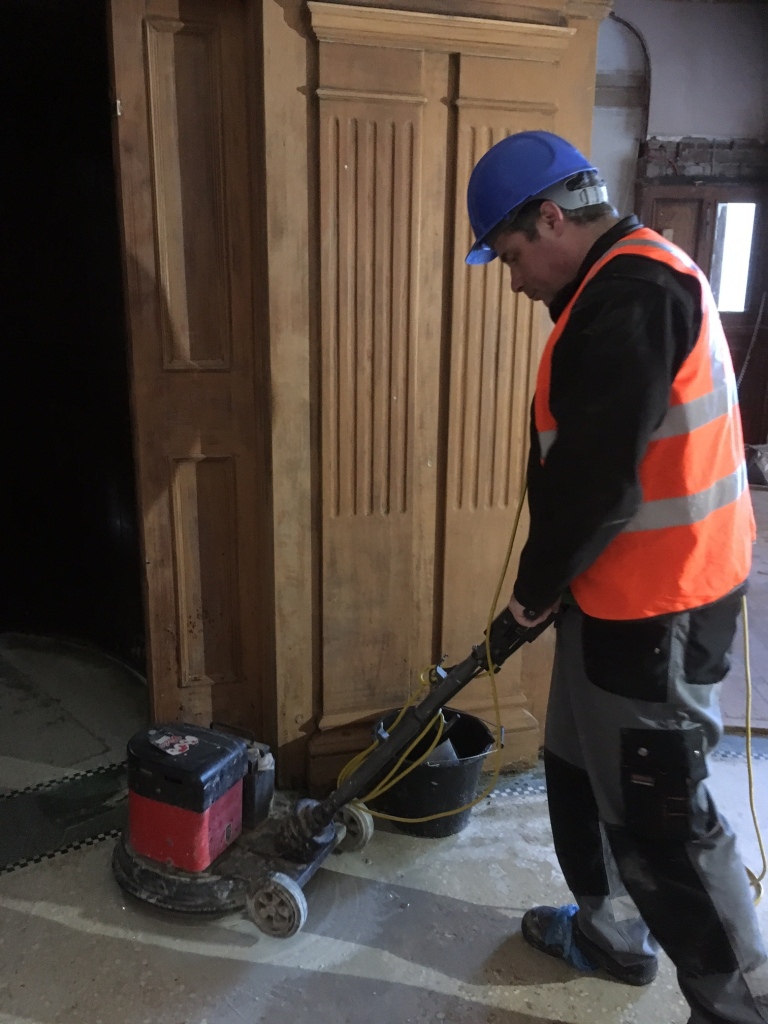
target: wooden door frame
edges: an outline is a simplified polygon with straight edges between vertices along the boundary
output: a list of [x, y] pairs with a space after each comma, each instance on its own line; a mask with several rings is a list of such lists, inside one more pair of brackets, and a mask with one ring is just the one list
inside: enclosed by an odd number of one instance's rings
[[[697, 242], [697, 261], [706, 275], [710, 274], [715, 232], [717, 203], [726, 202], [758, 202], [758, 210], [753, 239], [753, 261], [751, 265], [745, 310], [740, 313], [723, 312], [720, 316], [734, 356], [735, 367], [738, 375], [756, 321], [763, 291], [768, 291], [768, 181], [745, 182], [708, 180], [699, 180], [667, 182], [647, 181], [638, 183], [636, 208], [640, 211], [640, 219], [650, 226], [653, 221], [653, 205], [660, 199], [686, 201], [694, 198], [705, 203], [705, 214], [700, 222]], [[768, 438], [768, 385], [762, 396], [743, 403], [746, 428], [755, 430], [760, 444]], [[766, 300], [761, 331], [764, 342], [768, 340], [768, 300]]]
[[[319, 330], [320, 293], [317, 272], [320, 215], [317, 170], [319, 165], [318, 108], [318, 44], [308, 20], [306, 0], [263, 0], [264, 120], [267, 242], [272, 394], [273, 521], [274, 525], [277, 729], [281, 760], [295, 766], [298, 774], [313, 719], [321, 705], [322, 589], [319, 443], [321, 434], [318, 401], [320, 391]], [[489, 32], [502, 21], [523, 23], [522, 33], [547, 36], [545, 25], [578, 39], [561, 57], [570, 73], [586, 86], [560, 97], [558, 122], [587, 143], [592, 114], [586, 82], [594, 83], [594, 49], [598, 27], [611, 5], [602, 0], [363, 0], [364, 6], [400, 12], [386, 22], [407, 20], [408, 12], [427, 12], [470, 20], [472, 30]], [[523, 686], [542, 722], [545, 696], [539, 680], [548, 677], [551, 654], [548, 638], [527, 650], [522, 661]], [[349, 25], [354, 5], [339, 3], [338, 21]], [[411, 19], [426, 25], [424, 13]], [[354, 672], [354, 654], [351, 650], [349, 672]]]

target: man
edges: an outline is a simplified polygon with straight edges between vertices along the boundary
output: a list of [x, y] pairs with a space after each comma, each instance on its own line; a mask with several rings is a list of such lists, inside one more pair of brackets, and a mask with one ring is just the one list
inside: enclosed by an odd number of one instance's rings
[[533, 625], [560, 607], [554, 668], [545, 733], [545, 761], [549, 809], [557, 857], [578, 906], [533, 908], [522, 919], [523, 936], [531, 945], [582, 970], [601, 968], [625, 984], [645, 985], [655, 979], [659, 944], [673, 960], [694, 1024], [768, 1022], [768, 967], [743, 866], [735, 850], [733, 833], [717, 810], [705, 784], [708, 757], [722, 734], [716, 687], [726, 673], [755, 536], [733, 370], [713, 296], [705, 277], [684, 252], [631, 217], [617, 219], [595, 167], [566, 141], [547, 132], [524, 132], [504, 139], [483, 156], [472, 173], [468, 191], [469, 216], [477, 240], [466, 262], [479, 265], [498, 257], [509, 267], [512, 290], [547, 304], [555, 325], [542, 357], [533, 407], [528, 477], [530, 528], [509, 607], [519, 624]]

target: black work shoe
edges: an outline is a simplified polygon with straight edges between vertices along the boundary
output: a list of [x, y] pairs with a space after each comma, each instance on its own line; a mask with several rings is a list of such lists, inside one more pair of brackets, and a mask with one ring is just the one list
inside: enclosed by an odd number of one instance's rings
[[628, 966], [618, 963], [604, 950], [586, 937], [579, 928], [575, 916], [578, 909], [574, 904], [561, 907], [540, 906], [526, 912], [522, 920], [522, 935], [526, 942], [538, 950], [564, 962], [582, 972], [591, 972], [600, 968], [616, 980], [628, 985], [643, 986], [650, 984], [657, 976], [658, 966], [656, 958], [650, 958], [644, 963]]

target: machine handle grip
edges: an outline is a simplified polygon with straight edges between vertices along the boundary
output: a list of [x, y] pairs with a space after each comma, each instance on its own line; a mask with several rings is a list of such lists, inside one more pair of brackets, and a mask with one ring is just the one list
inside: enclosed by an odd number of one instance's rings
[[[489, 643], [493, 665], [497, 668], [525, 643], [530, 643], [543, 633], [555, 619], [556, 613], [552, 614], [538, 625], [531, 627], [523, 627], [516, 621], [509, 608], [505, 608], [493, 621], [490, 628]], [[475, 655], [484, 669], [488, 668], [487, 662], [486, 645], [482, 644], [474, 648]]]

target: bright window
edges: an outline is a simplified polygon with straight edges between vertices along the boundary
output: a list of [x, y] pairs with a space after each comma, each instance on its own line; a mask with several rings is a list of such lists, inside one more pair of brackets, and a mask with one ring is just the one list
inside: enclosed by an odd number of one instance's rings
[[714, 295], [719, 310], [723, 312], [741, 312], [745, 311], [756, 207], [756, 203], [731, 202], [718, 203], [711, 276]]

